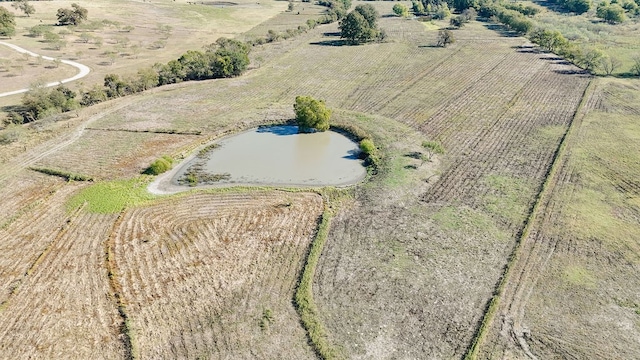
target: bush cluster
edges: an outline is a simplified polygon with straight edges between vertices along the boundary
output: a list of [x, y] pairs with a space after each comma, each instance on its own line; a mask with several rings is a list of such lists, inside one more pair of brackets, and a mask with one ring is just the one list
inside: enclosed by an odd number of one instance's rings
[[143, 174], [154, 175], [158, 175], [163, 173], [171, 169], [174, 161], [171, 157], [167, 156], [163, 156], [155, 160], [148, 168], [143, 171]]

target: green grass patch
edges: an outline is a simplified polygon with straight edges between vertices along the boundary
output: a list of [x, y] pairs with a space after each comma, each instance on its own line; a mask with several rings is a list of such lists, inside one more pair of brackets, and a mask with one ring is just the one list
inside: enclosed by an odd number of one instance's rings
[[592, 273], [583, 267], [578, 265], [572, 265], [565, 268], [563, 275], [564, 280], [571, 284], [589, 289], [594, 289], [596, 286], [596, 280]]
[[491, 237], [507, 241], [509, 237], [506, 233], [502, 232], [496, 225], [490, 215], [483, 212], [480, 212], [465, 206], [459, 207], [447, 206], [440, 209], [431, 216], [434, 221], [442, 230], [450, 232], [485, 234]]
[[149, 178], [145, 177], [141, 177], [128, 180], [101, 182], [95, 184], [82, 190], [69, 201], [67, 205], [67, 209], [74, 209], [86, 202], [88, 211], [95, 213], [116, 213], [121, 211], [127, 207], [140, 205], [155, 198], [152, 194], [148, 193], [147, 188]]
[[525, 219], [529, 212], [529, 201], [534, 197], [534, 189], [531, 183], [525, 179], [501, 175], [489, 175], [484, 179], [484, 183], [493, 190], [484, 197], [483, 202], [484, 207], [490, 214], [494, 214], [513, 223], [520, 223]]
[[327, 330], [324, 325], [320, 320], [318, 310], [313, 299], [313, 293], [312, 286], [316, 268], [327, 238], [333, 213], [328, 207], [322, 214], [322, 218], [316, 236], [311, 245], [307, 259], [294, 296], [294, 301], [302, 322], [308, 334], [311, 343], [315, 351], [320, 358], [326, 360], [343, 358], [341, 354], [333, 347], [328, 338]]

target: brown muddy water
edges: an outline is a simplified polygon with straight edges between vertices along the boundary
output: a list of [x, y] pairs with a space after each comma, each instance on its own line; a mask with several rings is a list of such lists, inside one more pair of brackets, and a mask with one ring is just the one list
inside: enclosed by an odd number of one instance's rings
[[200, 154], [179, 167], [171, 179], [171, 185], [188, 186], [195, 186], [221, 184], [250, 184], [304, 186], [348, 185], [362, 180], [366, 174], [366, 169], [359, 157], [360, 152], [357, 144], [342, 134], [331, 131], [303, 134], [298, 133], [297, 126], [284, 125], [280, 126], [266, 126], [251, 130], [219, 140], [217, 147]]

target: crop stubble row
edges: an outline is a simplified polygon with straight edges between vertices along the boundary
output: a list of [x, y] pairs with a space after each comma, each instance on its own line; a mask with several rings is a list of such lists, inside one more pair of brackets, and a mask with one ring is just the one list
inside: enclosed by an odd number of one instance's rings
[[[277, 344], [295, 344], [290, 351], [300, 357], [308, 357], [311, 349], [306, 346], [305, 336], [290, 301], [298, 272], [322, 206], [318, 196], [308, 194], [290, 195], [257, 194], [248, 196], [215, 196], [202, 194], [192, 196], [187, 200], [128, 211], [116, 232], [116, 256], [123, 292], [122, 296], [133, 331], [135, 342], [143, 359], [160, 356], [193, 357], [198, 355], [246, 357], [250, 354], [278, 358]], [[260, 329], [263, 311], [273, 311], [274, 322], [266, 321]]]

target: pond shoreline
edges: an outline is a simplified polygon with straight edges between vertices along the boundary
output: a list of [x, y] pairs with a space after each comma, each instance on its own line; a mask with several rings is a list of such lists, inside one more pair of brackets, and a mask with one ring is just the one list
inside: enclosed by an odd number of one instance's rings
[[[198, 189], [204, 189], [238, 187], [307, 188], [316, 189], [328, 186], [337, 187], [348, 187], [362, 182], [367, 176], [367, 169], [361, 162], [357, 165], [362, 166], [362, 172], [352, 179], [345, 181], [318, 180], [314, 178], [308, 180], [298, 181], [289, 179], [284, 181], [244, 181], [240, 179], [223, 180], [219, 182], [192, 186], [176, 184], [176, 177], [181, 172], [185, 172], [187, 168], [193, 166], [197, 158], [201, 158], [204, 162], [208, 161], [208, 157], [202, 158], [201, 151], [214, 144], [223, 142], [233, 138], [246, 134], [254, 136], [258, 133], [266, 133], [285, 137], [309, 134], [301, 134], [286, 127], [295, 127], [293, 121], [284, 121], [263, 124], [246, 129], [226, 134], [198, 147], [187, 157], [183, 159], [173, 169], [160, 175], [148, 185], [148, 192], [157, 195], [166, 195]], [[340, 156], [343, 158], [361, 161], [358, 156], [354, 158], [353, 151], [358, 152], [358, 144], [354, 140], [359, 138], [358, 134], [353, 134], [341, 127], [337, 127], [330, 130], [333, 134], [325, 135], [325, 141], [329, 141], [329, 136], [341, 136], [352, 143], [353, 148], [350, 155]], [[278, 155], [273, 155], [279, 161]]]

